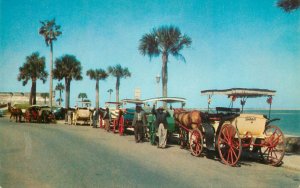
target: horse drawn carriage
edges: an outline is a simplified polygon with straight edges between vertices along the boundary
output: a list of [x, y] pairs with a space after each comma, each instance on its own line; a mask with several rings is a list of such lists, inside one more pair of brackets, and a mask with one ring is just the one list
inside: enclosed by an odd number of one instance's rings
[[[272, 101], [275, 91], [263, 89], [252, 89], [232, 88], [234, 89], [218, 90], [207, 90], [201, 91], [202, 95], [208, 95], [208, 113], [201, 113], [201, 126], [190, 131], [189, 144], [190, 144], [191, 152], [196, 156], [200, 155], [204, 146], [209, 150], [213, 150], [217, 151], [222, 162], [228, 165], [233, 166], [237, 164], [241, 156], [242, 151], [246, 151], [259, 154], [263, 161], [274, 166], [277, 166], [281, 164], [285, 153], [285, 143], [284, 136], [280, 128], [271, 124], [271, 123], [280, 119], [270, 119], [270, 114]], [[245, 103], [248, 98], [267, 97], [267, 101], [270, 105], [269, 112], [269, 117], [261, 114], [243, 113]], [[210, 108], [211, 98], [214, 95], [225, 95], [232, 100], [229, 108], [221, 107], [216, 107], [216, 111], [212, 113]], [[233, 103], [238, 98], [242, 99], [241, 100], [242, 109], [237, 108], [233, 108]]]
[[72, 121], [74, 125], [77, 125], [81, 120], [82, 124], [87, 124], [91, 126], [92, 124], [92, 114], [91, 110], [86, 107], [76, 107], [74, 111], [72, 116], [73, 120], [74, 121]]
[[[168, 119], [167, 120], [168, 125], [167, 130], [168, 134], [168, 138], [170, 138], [172, 134], [177, 132], [179, 131], [174, 117], [174, 111], [178, 111], [182, 110], [185, 105], [186, 101], [186, 99], [185, 98], [173, 97], [159, 97], [157, 98], [153, 98], [145, 100], [144, 103], [147, 104], [151, 103], [156, 105], [157, 107], [158, 105], [158, 103], [166, 103], [169, 108], [165, 109], [169, 112], [170, 116], [166, 118]], [[149, 131], [150, 143], [153, 145], [155, 145], [156, 140], [157, 136], [156, 129], [155, 125], [154, 125], [156, 118], [154, 114], [149, 113], [147, 116], [148, 127]], [[174, 110], [172, 105], [176, 105], [176, 103], [181, 105], [180, 108], [176, 108]]]
[[[114, 132], [115, 134], [118, 129], [120, 134], [122, 131], [120, 125], [119, 127], [120, 122], [122, 124], [120, 117], [121, 117], [123, 112], [121, 108], [122, 104], [121, 102], [105, 102], [105, 105], [108, 109], [109, 107], [110, 117], [110, 128], [112, 124], [113, 133]], [[105, 111], [105, 109], [100, 108], [100, 113], [99, 120], [100, 118], [99, 125], [100, 123], [100, 128], [102, 128], [104, 124], [103, 118]]]
[[[71, 124], [77, 125], [77, 123], [81, 122], [83, 124], [87, 124], [91, 126], [92, 124], [92, 112], [89, 107], [91, 104], [91, 102], [79, 101], [77, 101], [77, 104], [74, 110], [69, 109], [69, 113], [72, 113], [71, 118], [70, 116], [71, 121], [72, 119]], [[82, 107], [80, 107], [78, 107], [78, 103], [81, 104]], [[82, 106], [86, 106], [87, 107], [84, 107]]]
[[[144, 103], [144, 101], [137, 99], [124, 99], [120, 101], [122, 104], [121, 113], [119, 113], [119, 116], [117, 124], [118, 126], [120, 136], [121, 135], [123, 135], [126, 130], [130, 129], [134, 130], [134, 127], [132, 127], [132, 122], [134, 118], [135, 109], [136, 105], [143, 105]], [[129, 107], [130, 104], [135, 106], [133, 106]]]
[[54, 121], [55, 121], [55, 117], [51, 110], [49, 106], [45, 105], [41, 106], [42, 105], [33, 105], [26, 109], [24, 116], [25, 122], [30, 122], [34, 121], [39, 122], [50, 123]]

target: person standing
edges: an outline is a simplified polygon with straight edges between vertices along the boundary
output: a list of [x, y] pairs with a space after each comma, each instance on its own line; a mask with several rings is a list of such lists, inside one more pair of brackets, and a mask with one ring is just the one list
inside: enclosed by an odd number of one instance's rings
[[99, 117], [99, 109], [95, 108], [94, 107], [93, 114], [93, 128], [97, 128], [97, 125]]
[[164, 108], [163, 107], [159, 107], [156, 111], [155, 109], [155, 105], [153, 105], [152, 113], [156, 116], [156, 121], [154, 122], [157, 130], [158, 130], [158, 134], [159, 142], [157, 147], [160, 148], [165, 148], [167, 144], [167, 129], [168, 125], [167, 121], [167, 117], [171, 116], [170, 115], [168, 112], [164, 112]]
[[144, 140], [144, 128], [146, 125], [146, 120], [145, 113], [140, 105], [137, 105], [136, 107], [136, 111], [135, 111], [133, 120], [132, 124], [134, 127], [135, 139], [136, 143], [143, 142]]
[[174, 110], [171, 104], [170, 107], [168, 111], [170, 115], [170, 117], [173, 117], [174, 115]]
[[107, 105], [103, 116], [103, 117], [105, 128], [105, 129], [108, 133], [110, 130], [110, 122], [111, 118], [110, 111]]

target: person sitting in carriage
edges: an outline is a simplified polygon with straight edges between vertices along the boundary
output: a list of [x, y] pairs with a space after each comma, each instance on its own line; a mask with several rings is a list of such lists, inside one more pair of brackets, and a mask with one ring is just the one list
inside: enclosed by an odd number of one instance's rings
[[158, 132], [158, 134], [159, 142], [157, 147], [160, 148], [166, 148], [167, 142], [167, 128], [168, 126], [167, 117], [171, 116], [170, 115], [168, 111], [164, 112], [164, 108], [163, 107], [159, 107], [156, 111], [155, 109], [155, 105], [153, 105], [152, 113], [156, 116], [155, 125]]
[[146, 125], [146, 118], [145, 113], [140, 105], [136, 105], [136, 111], [135, 111], [133, 120], [132, 124], [134, 128], [135, 138], [136, 143], [143, 142], [144, 140], [144, 128]]

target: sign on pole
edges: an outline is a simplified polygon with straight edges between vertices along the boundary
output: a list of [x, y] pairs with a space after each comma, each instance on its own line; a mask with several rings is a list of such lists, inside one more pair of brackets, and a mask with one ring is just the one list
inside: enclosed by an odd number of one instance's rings
[[134, 94], [134, 98], [136, 99], [140, 99], [141, 97], [141, 92], [140, 88], [136, 88]]

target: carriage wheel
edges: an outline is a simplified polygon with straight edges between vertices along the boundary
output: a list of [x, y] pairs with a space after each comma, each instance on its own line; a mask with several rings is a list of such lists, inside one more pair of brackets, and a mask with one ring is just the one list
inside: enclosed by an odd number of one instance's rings
[[284, 136], [281, 130], [276, 126], [270, 125], [272, 126], [267, 126], [264, 133], [265, 137], [265, 140], [261, 142], [263, 142], [261, 149], [261, 156], [265, 162], [274, 166], [278, 166], [280, 165], [285, 153], [285, 141]]
[[203, 149], [203, 136], [200, 130], [196, 129], [197, 130], [193, 130], [190, 136], [190, 146], [191, 152], [193, 155], [197, 157], [200, 156], [201, 153]]
[[119, 134], [121, 137], [124, 133], [125, 128], [124, 125], [124, 116], [121, 116], [119, 120]]
[[219, 133], [217, 142], [218, 147], [219, 155], [221, 158], [222, 162], [228, 165], [233, 166], [237, 163], [241, 155], [242, 148], [241, 144], [241, 140], [239, 134], [237, 130], [233, 125], [229, 124], [224, 124], [221, 129]]

